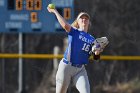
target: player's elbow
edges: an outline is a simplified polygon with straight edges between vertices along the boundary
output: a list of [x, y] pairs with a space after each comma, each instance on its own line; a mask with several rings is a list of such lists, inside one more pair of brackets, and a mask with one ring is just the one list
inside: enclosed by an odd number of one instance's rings
[[64, 24], [63, 28], [67, 31], [65, 32], [70, 32], [71, 26], [72, 25], [65, 23], [67, 24]]

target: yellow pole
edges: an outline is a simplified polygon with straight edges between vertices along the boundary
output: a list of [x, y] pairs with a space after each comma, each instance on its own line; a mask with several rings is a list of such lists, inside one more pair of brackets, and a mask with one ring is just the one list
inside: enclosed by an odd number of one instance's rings
[[52, 54], [21, 54], [23, 55], [17, 54], [0, 54], [0, 58], [25, 58], [38, 59], [47, 59], [58, 58], [59, 59], [63, 57], [63, 55], [58, 55], [56, 56]]
[[[12, 54], [8, 53], [10, 54], [6, 53], [4, 54], [0, 54], [0, 58], [20, 58], [35, 59], [51, 59], [56, 58], [61, 59], [63, 56], [63, 54], [57, 55], [58, 56], [51, 54], [20, 54], [22, 55], [18, 54], [14, 54], [10, 53]], [[102, 55], [101, 58], [101, 60], [140, 60], [140, 56], [116, 56]], [[90, 58], [91, 59], [93, 59], [92, 55]]]

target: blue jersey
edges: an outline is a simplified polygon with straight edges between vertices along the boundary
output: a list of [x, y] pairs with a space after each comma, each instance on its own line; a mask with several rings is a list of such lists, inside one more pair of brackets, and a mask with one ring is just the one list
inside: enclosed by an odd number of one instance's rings
[[68, 46], [64, 54], [64, 58], [70, 62], [74, 64], [87, 64], [88, 62], [88, 61], [90, 54], [93, 42], [95, 39], [94, 37], [87, 33], [83, 31], [81, 31], [72, 27], [71, 28], [71, 29], [69, 33], [68, 34]]

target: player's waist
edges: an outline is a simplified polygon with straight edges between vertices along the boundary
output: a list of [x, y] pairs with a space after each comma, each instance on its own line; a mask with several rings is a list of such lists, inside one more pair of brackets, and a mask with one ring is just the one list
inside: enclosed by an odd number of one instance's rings
[[69, 65], [80, 68], [84, 66], [86, 64], [74, 64], [68, 61], [64, 58], [63, 57], [63, 62], [67, 64], [71, 64]]

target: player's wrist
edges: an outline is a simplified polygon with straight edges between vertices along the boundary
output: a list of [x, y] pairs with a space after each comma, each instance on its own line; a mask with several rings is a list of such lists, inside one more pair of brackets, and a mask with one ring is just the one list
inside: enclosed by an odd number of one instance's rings
[[96, 55], [94, 52], [93, 56], [94, 60], [100, 60], [100, 54]]
[[55, 9], [53, 9], [53, 13], [56, 15], [57, 14], [59, 14], [57, 10]]
[[100, 51], [95, 51], [94, 54], [96, 55], [100, 55]]

